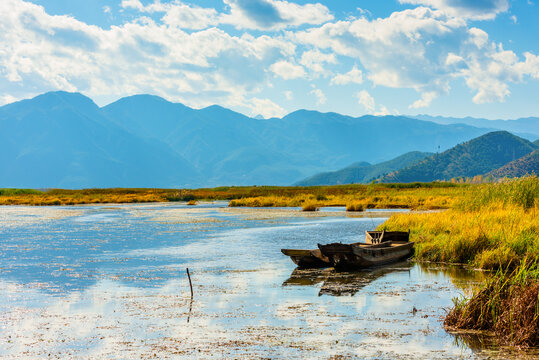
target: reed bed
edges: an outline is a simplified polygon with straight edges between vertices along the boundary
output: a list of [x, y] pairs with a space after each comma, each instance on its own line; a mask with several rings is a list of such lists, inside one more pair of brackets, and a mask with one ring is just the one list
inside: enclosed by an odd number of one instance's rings
[[523, 178], [495, 184], [478, 185], [470, 188], [468, 194], [454, 203], [453, 208], [443, 212], [404, 214], [396, 214], [378, 228], [381, 230], [411, 230], [411, 240], [416, 243], [416, 259], [438, 262], [463, 263], [477, 268], [488, 269], [504, 268], [508, 266], [517, 266], [523, 258], [536, 259], [539, 255], [539, 180], [535, 175]]
[[402, 208], [425, 209], [444, 209], [450, 207], [469, 190], [470, 185], [459, 185], [448, 183], [413, 183], [408, 184], [337, 185], [333, 186], [293, 187], [256, 186], [240, 187], [222, 187], [207, 189], [95, 189], [72, 190], [54, 189], [44, 191], [17, 189], [0, 189], [0, 205], [71, 205], [101, 203], [171, 202], [178, 201], [184, 202], [202, 200], [228, 200], [231, 207], [302, 207], [307, 203], [315, 202], [319, 206], [342, 206], [362, 208]]
[[539, 269], [536, 262], [530, 262], [524, 259], [519, 267], [511, 271], [499, 271], [488, 279], [482, 288], [470, 298], [457, 298], [453, 300], [455, 305], [444, 321], [444, 326], [449, 330], [478, 330], [494, 332], [498, 341], [502, 344], [524, 347], [535, 346], [539, 345]]
[[444, 324], [450, 330], [485, 330], [493, 332], [500, 343], [518, 346], [539, 346], [539, 227], [539, 179], [535, 176], [528, 176], [518, 179], [510, 180], [495, 184], [485, 184], [470, 188], [470, 192], [454, 204], [450, 210], [433, 213], [399, 214], [393, 216], [378, 228], [388, 230], [411, 230], [411, 240], [416, 243], [416, 259], [423, 260], [462, 263], [476, 267], [495, 271], [482, 288], [469, 298], [454, 299], [454, 307], [446, 318]]

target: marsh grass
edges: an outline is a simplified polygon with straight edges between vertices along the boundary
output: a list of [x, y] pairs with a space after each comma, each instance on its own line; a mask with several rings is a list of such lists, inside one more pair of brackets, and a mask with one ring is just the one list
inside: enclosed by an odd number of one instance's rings
[[444, 209], [450, 207], [468, 191], [469, 185], [457, 185], [449, 183], [415, 183], [413, 184], [396, 184], [346, 185], [303, 187], [252, 186], [240, 187], [229, 186], [225, 187], [196, 189], [126, 189], [122, 188], [73, 190], [53, 189], [46, 191], [15, 189], [0, 189], [0, 205], [49, 205], [56, 204], [58, 199], [62, 205], [102, 203], [168, 202], [198, 200], [228, 200], [231, 206], [266, 207], [300, 207], [309, 202], [315, 202], [321, 206], [345, 206], [349, 204], [362, 204], [364, 208], [402, 208], [425, 209]]
[[536, 261], [530, 262], [526, 257], [518, 267], [512, 270], [506, 269], [501, 269], [487, 280], [483, 287], [470, 298], [461, 297], [453, 299], [454, 307], [447, 316], [444, 322], [445, 327], [450, 330], [460, 329], [473, 330], [483, 330], [494, 331], [497, 337], [501, 343], [519, 346], [535, 346], [539, 344], [539, 269]]
[[353, 212], [353, 211], [357, 212], [364, 211], [365, 209], [365, 204], [357, 202], [355, 202], [346, 205], [346, 211]]
[[319, 211], [320, 208], [318, 204], [316, 203], [307, 203], [302, 206], [302, 211], [310, 212]]
[[526, 177], [520, 179], [508, 181], [497, 184], [479, 185], [470, 188], [468, 194], [455, 202], [454, 208], [443, 212], [407, 214], [396, 214], [378, 228], [382, 230], [394, 230], [411, 229], [411, 239], [416, 243], [416, 259], [439, 262], [464, 263], [478, 268], [489, 269], [504, 268], [508, 266], [517, 266], [522, 259], [526, 258], [534, 260], [539, 257], [539, 179], [535, 177]]

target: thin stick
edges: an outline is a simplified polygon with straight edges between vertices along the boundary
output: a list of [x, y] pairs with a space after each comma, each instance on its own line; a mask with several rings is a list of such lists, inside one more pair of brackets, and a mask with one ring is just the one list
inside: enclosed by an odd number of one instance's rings
[[190, 269], [186, 268], [187, 274], [189, 281], [190, 288], [191, 294], [191, 300], [193, 297], [193, 291], [192, 282], [190, 276], [189, 270]]

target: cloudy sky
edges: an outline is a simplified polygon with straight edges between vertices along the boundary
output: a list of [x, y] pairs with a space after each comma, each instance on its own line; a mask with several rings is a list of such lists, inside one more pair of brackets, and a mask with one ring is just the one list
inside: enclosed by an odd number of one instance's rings
[[249, 115], [280, 116], [300, 108], [337, 112], [357, 116], [365, 114], [422, 114], [495, 118], [512, 118], [539, 115], [539, 0], [295, 0], [90, 0], [0, 0], [0, 105], [53, 90], [79, 91], [104, 105], [124, 96], [143, 93], [153, 94], [197, 108], [218, 104]]

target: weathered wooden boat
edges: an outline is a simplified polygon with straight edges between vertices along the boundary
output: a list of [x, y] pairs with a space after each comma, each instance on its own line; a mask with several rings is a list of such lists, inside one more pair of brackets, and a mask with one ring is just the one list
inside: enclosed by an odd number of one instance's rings
[[409, 241], [409, 232], [380, 232], [380, 235], [376, 232], [366, 232], [366, 244], [350, 244], [334, 243], [325, 245], [317, 244], [321, 251], [322, 255], [328, 258], [331, 265], [336, 268], [345, 269], [357, 269], [373, 267], [391, 263], [408, 258], [413, 255], [414, 247], [414, 243]]
[[281, 252], [285, 255], [289, 256], [295, 264], [302, 268], [316, 268], [327, 267], [331, 266], [328, 258], [322, 254], [319, 249], [308, 250], [298, 249], [281, 249]]

